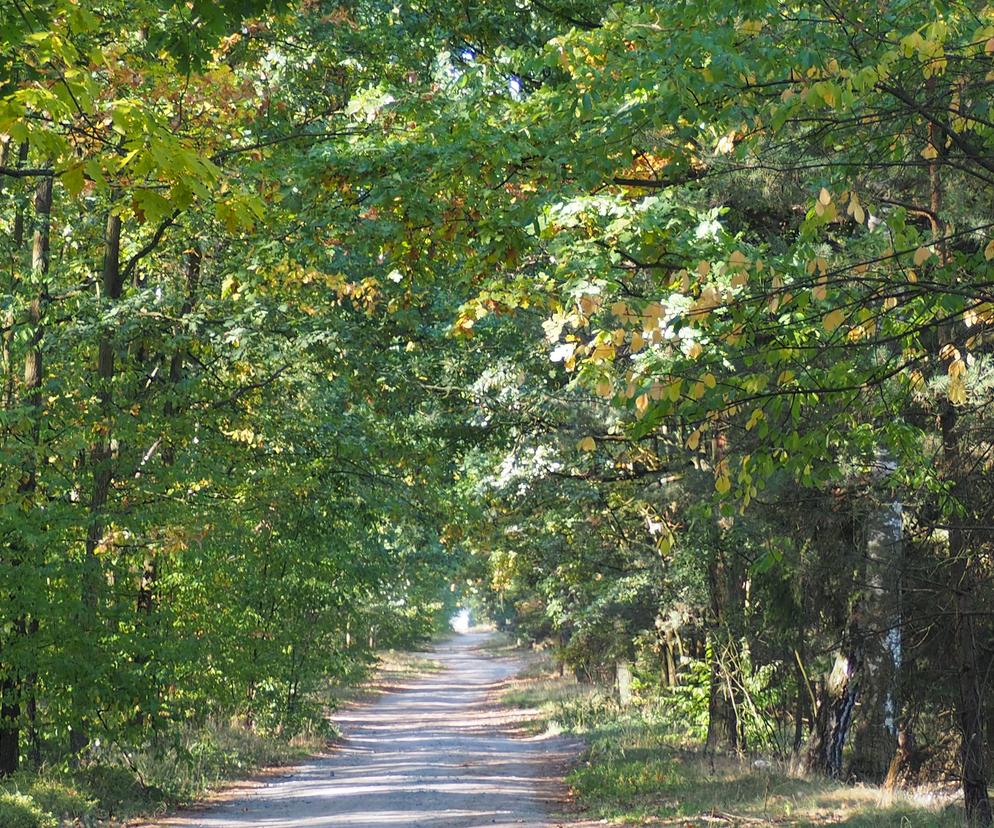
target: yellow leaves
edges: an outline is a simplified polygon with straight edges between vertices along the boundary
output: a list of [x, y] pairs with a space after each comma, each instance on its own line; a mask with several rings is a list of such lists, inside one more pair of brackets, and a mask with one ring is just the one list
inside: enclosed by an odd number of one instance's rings
[[603, 301], [601, 297], [588, 295], [582, 295], [579, 300], [579, 304], [581, 312], [584, 316], [589, 317], [599, 309]]
[[921, 153], [921, 157], [927, 160], [932, 160], [938, 157], [938, 152], [935, 146], [930, 141], [926, 146]]
[[947, 63], [943, 45], [946, 35], [945, 21], [937, 20], [925, 29], [924, 35], [919, 31], [915, 31], [901, 39], [901, 46], [906, 57], [916, 56], [922, 65], [922, 72], [925, 79], [944, 73]]
[[895, 296], [890, 296], [885, 299], [883, 303], [884, 310], [890, 310], [896, 308], [898, 304], [898, 300]]
[[827, 81], [819, 81], [810, 87], [812, 93], [821, 99], [829, 108], [834, 108], [839, 101], [839, 94], [841, 90], [838, 84]]
[[967, 403], [967, 392], [965, 382], [961, 376], [951, 377], [949, 383], [947, 391], [947, 395], [950, 402], [957, 405], [961, 405]]
[[703, 383], [708, 389], [712, 389], [716, 387], [717, 382], [715, 377], [712, 373], [708, 372], [700, 379]]
[[986, 41], [985, 45], [984, 50], [986, 54], [990, 55], [994, 54], [994, 37], [992, 37]]
[[853, 327], [848, 333], [848, 339], [852, 342], [857, 342], [864, 339], [867, 339], [873, 335], [876, 329], [876, 323], [874, 319], [870, 318]]
[[[994, 324], [994, 304], [985, 302], [964, 311], [963, 316], [964, 324], [968, 327], [972, 327], [978, 323], [982, 323], [988, 325]], [[974, 335], [966, 343], [967, 348], [975, 347], [984, 337], [980, 335]]]
[[745, 426], [746, 432], [751, 430], [765, 417], [763, 410], [760, 408], [755, 408]]
[[750, 20], [744, 20], [739, 26], [739, 31], [748, 36], [754, 36], [760, 33], [764, 27], [765, 23], [764, 19], [754, 19]]
[[833, 200], [832, 195], [827, 188], [822, 187], [815, 202], [815, 212], [818, 217], [822, 218], [826, 221], [831, 221], [835, 219], [837, 215], [837, 208]]
[[648, 408], [650, 400], [648, 394], [643, 393], [638, 396], [635, 401], [636, 412], [638, 417], [643, 417]]
[[780, 373], [777, 379], [777, 384], [782, 386], [792, 382], [795, 377], [795, 372], [789, 369], [786, 369]]
[[734, 129], [720, 138], [716, 146], [716, 153], [720, 155], [726, 155], [731, 153], [735, 149], [736, 133]]
[[967, 391], [965, 381], [967, 366], [958, 348], [951, 343], [947, 343], [940, 348], [939, 357], [948, 363], [947, 370], [949, 381], [947, 392], [948, 399], [954, 404], [964, 404], [967, 400]]
[[948, 342], [940, 350], [940, 358], [948, 362], [947, 371], [949, 382], [947, 390], [948, 399], [954, 404], [961, 405], [967, 402], [967, 392], [965, 380], [967, 372], [967, 365], [958, 348]]
[[703, 353], [703, 349], [699, 342], [694, 341], [688, 348], [687, 354], [690, 359], [696, 359]]
[[827, 296], [827, 276], [824, 275], [819, 278], [817, 285], [812, 290], [812, 297], [818, 301], [824, 301]]
[[747, 270], [743, 269], [734, 274], [731, 279], [731, 285], [733, 288], [738, 287], [743, 287], [748, 283], [749, 275]]
[[740, 268], [747, 267], [749, 263], [749, 259], [739, 250], [734, 250], [729, 257], [729, 263], [730, 267], [738, 269]]
[[915, 266], [920, 266], [930, 258], [933, 254], [931, 250], [923, 246], [917, 249], [914, 254], [913, 259]]
[[985, 260], [989, 261], [994, 259], [994, 238], [992, 238], [987, 244], [984, 249], [983, 253]]
[[[649, 323], [654, 323], [664, 315], [664, 308], [659, 303], [655, 302], [645, 307], [644, 314], [644, 319]], [[647, 328], [652, 325], [647, 324]]]
[[864, 223], [866, 218], [865, 211], [861, 204], [858, 196], [856, 193], [852, 193], [847, 209], [847, 214], [851, 216], [857, 223], [862, 224]]
[[730, 478], [726, 472], [718, 476], [715, 481], [715, 489], [719, 494], [724, 495], [730, 491], [731, 487], [731, 482]]
[[596, 384], [595, 390], [598, 395], [604, 398], [609, 398], [614, 396], [614, 386], [609, 380], [602, 380]]
[[711, 267], [710, 263], [704, 260], [700, 260], [696, 268], [696, 272], [701, 279], [706, 278], [710, 272]]
[[592, 436], [587, 436], [579, 440], [578, 447], [581, 451], [592, 452], [596, 450], [596, 443]]
[[700, 429], [695, 429], [689, 436], [686, 442], [686, 447], [694, 452], [698, 449], [702, 433]]
[[616, 352], [616, 348], [612, 342], [602, 342], [597, 344], [591, 354], [590, 359], [594, 361], [600, 360], [609, 361], [613, 360]]
[[836, 309], [827, 314], [823, 320], [823, 326], [826, 331], [830, 333], [834, 332], [843, 322], [845, 319], [845, 315], [843, 311], [839, 309]]
[[644, 339], [641, 333], [635, 331], [632, 335], [630, 349], [632, 353], [636, 353], [644, 347]]
[[720, 297], [717, 288], [712, 285], [707, 285], [702, 290], [699, 298], [692, 307], [692, 310], [695, 314], [705, 316], [712, 310], [720, 305]]
[[242, 429], [224, 430], [223, 433], [235, 442], [242, 443], [252, 446], [259, 447], [264, 443], [262, 435], [256, 434], [251, 428], [244, 428]]

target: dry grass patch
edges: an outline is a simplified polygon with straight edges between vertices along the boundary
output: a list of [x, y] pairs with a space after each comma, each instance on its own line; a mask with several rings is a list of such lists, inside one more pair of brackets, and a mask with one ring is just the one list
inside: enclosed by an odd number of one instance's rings
[[851, 828], [951, 828], [963, 825], [963, 811], [953, 797], [933, 790], [888, 792], [873, 786], [849, 786], [818, 777], [799, 777], [773, 762], [727, 756], [707, 757], [691, 747], [687, 733], [667, 710], [665, 698], [643, 707], [620, 709], [610, 688], [578, 684], [574, 679], [559, 677], [549, 657], [539, 655], [510, 683], [501, 700], [526, 712], [530, 732], [561, 731], [582, 736], [588, 745], [583, 757], [567, 776], [574, 818], [592, 819], [601, 824], [676, 826], [847, 826]]

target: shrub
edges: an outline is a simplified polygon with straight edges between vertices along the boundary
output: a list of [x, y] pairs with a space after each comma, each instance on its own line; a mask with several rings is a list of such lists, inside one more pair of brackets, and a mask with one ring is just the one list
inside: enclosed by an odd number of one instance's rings
[[98, 803], [100, 809], [111, 815], [136, 812], [147, 799], [146, 791], [132, 771], [123, 768], [105, 765], [92, 765], [79, 771], [79, 784], [89, 790]]
[[0, 824], [5, 828], [56, 828], [56, 819], [43, 811], [34, 800], [24, 794], [8, 793], [0, 793]]
[[66, 782], [52, 779], [36, 779], [30, 787], [29, 791], [30, 797], [44, 811], [63, 821], [69, 820], [78, 821], [91, 814], [96, 806], [96, 801], [85, 796], [74, 786]]

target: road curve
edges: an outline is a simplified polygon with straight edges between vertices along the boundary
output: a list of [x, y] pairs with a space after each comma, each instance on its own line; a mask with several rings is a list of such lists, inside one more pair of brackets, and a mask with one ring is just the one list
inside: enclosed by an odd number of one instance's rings
[[165, 828], [333, 828], [348, 826], [367, 828], [522, 828], [547, 828], [556, 824], [548, 815], [561, 791], [557, 772], [573, 747], [563, 739], [513, 738], [504, 724], [504, 713], [488, 702], [493, 689], [521, 666], [516, 661], [494, 657], [480, 648], [487, 634], [471, 633], [459, 636], [436, 647], [432, 655], [445, 669], [366, 705], [335, 716], [345, 736], [340, 748], [256, 789], [204, 811], [179, 816], [160, 824]]

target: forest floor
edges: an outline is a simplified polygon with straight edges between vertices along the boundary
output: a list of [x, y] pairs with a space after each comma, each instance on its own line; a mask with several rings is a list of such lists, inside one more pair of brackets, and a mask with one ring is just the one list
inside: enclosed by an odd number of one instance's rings
[[351, 705], [334, 717], [344, 736], [336, 750], [276, 776], [257, 780], [251, 789], [234, 789], [206, 808], [182, 813], [158, 823], [161, 828], [330, 828], [334, 826], [450, 828], [551, 826], [550, 812], [561, 810], [565, 789], [560, 781], [567, 764], [577, 756], [580, 742], [549, 734], [527, 734], [520, 727], [528, 714], [496, 704], [493, 698], [522, 667], [521, 656], [500, 656], [482, 647], [491, 638], [487, 633], [459, 635], [437, 645], [427, 656], [442, 667], [416, 678], [390, 682], [390, 686], [370, 700]]
[[[613, 688], [577, 683], [575, 679], [560, 676], [546, 654], [532, 654], [527, 668], [511, 680], [500, 698], [503, 704], [521, 709], [526, 732], [580, 737], [587, 746], [565, 778], [569, 788], [566, 824], [573, 826], [623, 825], [724, 828], [734, 826], [845, 826], [849, 828], [961, 828], [965, 821], [957, 795], [935, 789], [890, 792], [874, 786], [850, 785], [792, 774], [783, 764], [765, 757], [705, 757], [681, 726], [680, 717], [665, 713], [665, 702], [621, 709], [614, 699]], [[494, 639], [489, 646], [497, 653], [514, 651], [514, 645]]]

